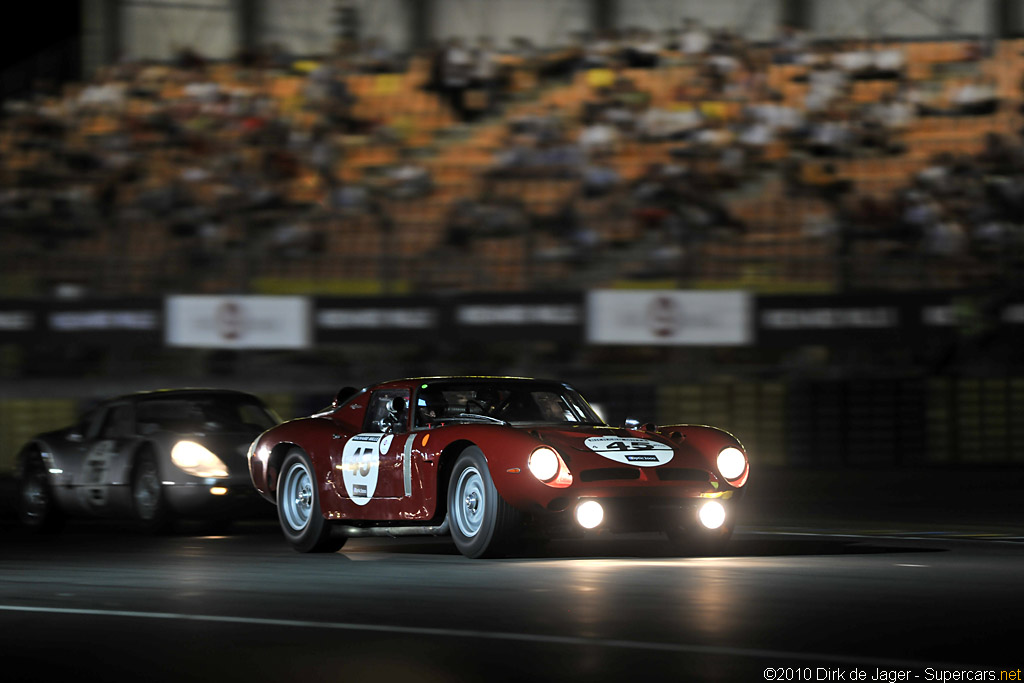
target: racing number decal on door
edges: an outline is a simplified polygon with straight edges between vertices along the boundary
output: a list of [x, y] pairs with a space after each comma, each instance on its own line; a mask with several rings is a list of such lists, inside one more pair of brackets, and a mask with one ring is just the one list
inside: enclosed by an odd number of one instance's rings
[[107, 487], [109, 483], [109, 473], [113, 458], [116, 454], [116, 442], [112, 440], [104, 440], [95, 444], [90, 450], [83, 464], [81, 493], [87, 506], [96, 507], [105, 505], [107, 501]]
[[634, 438], [624, 438], [612, 436], [605, 437], [591, 437], [585, 440], [585, 444], [589, 449], [604, 457], [620, 463], [644, 467], [652, 467], [666, 464], [673, 458], [674, 452], [671, 446], [653, 440]]
[[342, 471], [345, 488], [352, 501], [358, 505], [366, 505], [374, 495], [378, 479], [380, 458], [379, 453], [379, 443], [386, 435], [369, 433], [354, 435], [344, 446], [342, 457]]

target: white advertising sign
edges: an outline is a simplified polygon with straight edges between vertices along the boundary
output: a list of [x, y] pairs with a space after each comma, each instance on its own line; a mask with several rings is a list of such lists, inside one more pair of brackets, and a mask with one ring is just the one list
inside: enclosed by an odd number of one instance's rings
[[752, 342], [751, 320], [752, 308], [750, 294], [743, 291], [644, 290], [640, 291], [594, 290], [588, 293], [587, 306], [587, 342], [597, 344], [643, 345], [702, 345], [715, 346], [744, 345]]
[[311, 341], [310, 324], [310, 306], [306, 297], [290, 296], [197, 296], [171, 296], [166, 299], [166, 342], [169, 346], [203, 348], [238, 349], [296, 349], [308, 347]]

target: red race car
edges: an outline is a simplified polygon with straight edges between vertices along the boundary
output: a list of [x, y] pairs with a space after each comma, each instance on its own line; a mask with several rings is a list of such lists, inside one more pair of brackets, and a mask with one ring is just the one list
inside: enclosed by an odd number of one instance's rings
[[266, 431], [251, 444], [248, 455], [251, 478], [258, 492], [276, 504], [284, 536], [300, 552], [334, 552], [352, 535], [450, 535], [461, 552], [470, 557], [501, 556], [526, 534], [548, 537], [575, 535], [590, 529], [625, 531], [659, 530], [689, 550], [713, 550], [730, 538], [737, 504], [748, 478], [750, 464], [738, 439], [718, 428], [692, 425], [657, 426], [630, 421], [623, 427], [608, 426], [574, 388], [556, 381], [492, 377], [441, 377], [395, 380], [359, 389], [342, 388], [330, 407], [311, 416], [285, 422]]

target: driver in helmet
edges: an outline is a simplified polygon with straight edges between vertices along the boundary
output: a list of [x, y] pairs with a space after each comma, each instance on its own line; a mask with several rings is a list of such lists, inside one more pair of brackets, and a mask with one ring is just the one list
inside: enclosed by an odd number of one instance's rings
[[447, 405], [442, 393], [438, 391], [423, 390], [418, 393], [417, 400], [417, 426], [424, 426], [438, 421], [444, 417]]

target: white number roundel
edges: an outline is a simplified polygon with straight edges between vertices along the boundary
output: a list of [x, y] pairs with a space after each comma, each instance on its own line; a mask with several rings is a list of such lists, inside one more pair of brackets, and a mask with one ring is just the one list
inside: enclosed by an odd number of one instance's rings
[[651, 440], [639, 438], [626, 438], [614, 436], [604, 436], [587, 438], [585, 444], [589, 449], [606, 458], [620, 463], [642, 467], [652, 467], [666, 464], [674, 457], [674, 451], [671, 446]]
[[354, 435], [344, 446], [342, 457], [342, 471], [345, 488], [352, 502], [358, 505], [365, 505], [372, 499], [377, 485], [379, 469], [379, 443], [385, 435], [368, 433]]

